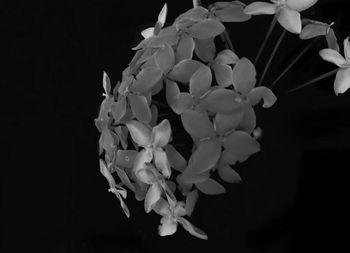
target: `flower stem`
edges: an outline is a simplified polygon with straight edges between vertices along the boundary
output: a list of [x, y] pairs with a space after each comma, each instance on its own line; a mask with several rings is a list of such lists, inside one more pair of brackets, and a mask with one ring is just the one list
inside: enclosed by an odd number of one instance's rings
[[263, 80], [270, 65], [274, 56], [277, 51], [277, 50], [279, 47], [286, 33], [286, 30], [284, 29], [279, 38], [272, 52], [267, 64], [266, 65], [262, 75], [259, 81], [258, 87], [259, 86], [260, 86], [263, 81]]
[[286, 92], [288, 93], [298, 90], [304, 87], [312, 84], [316, 82], [326, 78], [330, 76], [335, 74], [340, 69], [338, 68], [333, 70], [332, 70], [313, 79], [301, 85], [299, 85], [299, 86], [288, 91]]
[[280, 80], [297, 61], [310, 49], [317, 39], [321, 38], [319, 37], [317, 37], [302, 50], [290, 63], [281, 73], [274, 81], [269, 88], [271, 88]]
[[260, 47], [256, 57], [254, 61], [254, 65], [256, 65], [266, 44], [268, 39], [270, 36], [277, 21], [276, 15], [275, 15], [272, 20], [268, 30], [262, 43]]

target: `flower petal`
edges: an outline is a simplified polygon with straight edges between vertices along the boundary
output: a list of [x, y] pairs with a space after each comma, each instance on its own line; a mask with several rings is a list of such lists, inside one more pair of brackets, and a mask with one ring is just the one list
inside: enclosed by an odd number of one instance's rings
[[163, 119], [158, 125], [153, 128], [152, 133], [152, 142], [154, 146], [159, 147], [164, 147], [168, 144], [171, 134], [171, 128], [170, 123], [168, 119]]
[[102, 146], [110, 160], [113, 160], [115, 148], [114, 139], [110, 131], [107, 127], [104, 127], [103, 131], [101, 134], [101, 141], [100, 139], [101, 144], [100, 145]]
[[256, 126], [256, 117], [254, 109], [249, 105], [245, 105], [243, 108], [244, 114], [243, 112], [243, 117], [236, 130], [241, 130], [246, 132], [249, 134], [251, 134]]
[[208, 19], [210, 18], [202, 20], [196, 23], [188, 29], [188, 33], [193, 37], [197, 39], [207, 39], [209, 38], [214, 37], [220, 34], [225, 30], [225, 26], [219, 21], [214, 19]]
[[238, 60], [233, 69], [232, 76], [233, 80], [233, 84], [235, 88], [235, 90], [239, 92], [244, 95], [248, 94], [254, 87], [256, 83], [256, 72], [254, 64], [248, 59], [244, 57], [239, 60]]
[[323, 60], [333, 63], [340, 67], [347, 63], [346, 62], [345, 58], [342, 56], [336, 51], [332, 49], [326, 48], [328, 49], [321, 49], [323, 50], [319, 51], [319, 55], [321, 56]]
[[206, 114], [200, 113], [196, 111], [190, 110], [186, 110], [185, 112], [181, 114], [181, 117], [182, 123], [185, 129], [190, 135], [198, 138], [213, 137], [215, 134], [212, 122], [210, 120]]
[[349, 62], [350, 62], [350, 46], [349, 37], [346, 37], [343, 42], [344, 50], [345, 59]]
[[260, 144], [252, 137], [247, 133], [243, 131], [236, 131], [232, 133], [223, 140], [223, 145], [225, 149], [227, 149], [232, 150], [235, 154], [240, 155], [250, 155], [260, 151]]
[[155, 67], [146, 67], [139, 72], [136, 77], [130, 88], [130, 91], [140, 93], [145, 93], [150, 90], [151, 90], [154, 85], [161, 79], [163, 71], [159, 68]]
[[239, 58], [232, 50], [228, 49], [223, 49], [225, 50], [220, 51], [215, 58], [215, 63], [218, 64], [235, 64], [239, 59]]
[[111, 84], [110, 79], [106, 73], [107, 72], [103, 72], [103, 87], [106, 95], [110, 94], [111, 88]]
[[192, 235], [196, 237], [207, 241], [208, 237], [205, 233], [205, 232], [196, 227], [184, 218], [180, 217], [179, 219], [178, 217], [178, 222], [182, 225], [185, 230], [186, 230]]
[[336, 95], [340, 94], [338, 93], [343, 93], [349, 89], [350, 85], [350, 67], [343, 69], [339, 69], [336, 75], [336, 77], [334, 85], [334, 90]]
[[328, 26], [327, 24], [309, 23], [303, 27], [301, 32], [299, 36], [301, 40], [302, 39], [304, 40], [306, 39], [310, 39], [319, 36], [323, 36], [327, 34]]
[[198, 61], [190, 59], [186, 59], [177, 63], [169, 74], [170, 79], [184, 83], [190, 82], [189, 81], [191, 77], [199, 68], [204, 66], [204, 64]]
[[[146, 165], [144, 164], [151, 162], [153, 158], [153, 155], [152, 150], [148, 149], [143, 149], [136, 155], [133, 166], [133, 170], [136, 176], [137, 176], [138, 171], [145, 168]], [[138, 179], [143, 183], [142, 178]], [[144, 181], [146, 181], [145, 179]]]
[[165, 3], [158, 16], [158, 21], [161, 25], [161, 27], [163, 27], [165, 23], [167, 15], [168, 9], [167, 4]]
[[156, 125], [158, 117], [158, 109], [156, 105], [152, 104], [150, 110], [151, 108], [151, 118], [150, 123], [149, 123], [151, 127], [154, 127]]
[[189, 166], [186, 171], [187, 171], [199, 174], [207, 171], [213, 168], [217, 163], [220, 157], [221, 153], [221, 141], [220, 141], [216, 139], [210, 139], [212, 140], [208, 140], [202, 141], [200, 142], [198, 147], [197, 148], [193, 153], [191, 159], [189, 163]]
[[223, 8], [218, 9], [214, 9], [214, 11], [213, 11], [216, 17], [218, 17], [221, 22], [241, 22], [249, 20], [252, 17], [243, 11], [244, 7], [241, 5], [234, 2], [231, 2], [231, 3]]
[[126, 100], [125, 96], [120, 96], [122, 97], [119, 97], [118, 101], [112, 104], [111, 106], [111, 110], [113, 117], [116, 122], [119, 122], [124, 115], [125, 115], [127, 110], [126, 105]]
[[180, 115], [181, 114], [185, 111], [192, 108], [194, 101], [192, 97], [189, 93], [185, 92], [181, 92], [177, 97], [173, 104], [171, 105], [170, 106], [175, 113]]
[[136, 150], [123, 150], [119, 149], [117, 152], [116, 157], [116, 162], [115, 162], [118, 167], [121, 167], [131, 169], [133, 166], [134, 160], [138, 153]]
[[227, 114], [232, 113], [236, 110], [241, 107], [241, 103], [237, 102], [237, 100], [236, 100], [238, 96], [236, 93], [231, 90], [226, 89], [222, 88], [219, 88], [214, 90], [207, 95], [203, 101], [203, 105], [206, 109], [210, 111], [210, 112]]
[[199, 21], [204, 19], [207, 18], [208, 14], [208, 10], [205, 8], [201, 6], [197, 6], [197, 7], [192, 8], [187, 11], [184, 13], [180, 15], [176, 18], [175, 22], [177, 22], [182, 19], [187, 18], [194, 21]]
[[208, 66], [204, 66], [200, 68], [191, 76], [189, 86], [190, 94], [198, 99], [210, 89], [212, 80], [212, 76], [210, 68]]
[[154, 27], [151, 27], [147, 28], [142, 31], [141, 30], [141, 34], [144, 38], [145, 39], [152, 37], [154, 33]]
[[158, 201], [154, 204], [153, 209], [156, 213], [162, 216], [170, 216], [171, 213], [169, 208], [169, 204], [165, 199], [161, 197]]
[[165, 152], [160, 148], [153, 150], [155, 164], [157, 169], [162, 173], [165, 178], [169, 178], [171, 174], [171, 171], [169, 163]]
[[[210, 176], [209, 170], [203, 173], [199, 173], [199, 174], [194, 171], [191, 171], [190, 166], [189, 169], [178, 175], [176, 180], [181, 186], [181, 184], [186, 185], [191, 185], [194, 183], [198, 183], [206, 181]], [[190, 186], [188, 190], [192, 190]], [[183, 194], [186, 195], [188, 194]]]
[[137, 95], [129, 93], [128, 98], [130, 105], [132, 111], [134, 115], [137, 119], [138, 120], [144, 123], [149, 123], [151, 119], [151, 112], [145, 96], [141, 95]]
[[177, 230], [177, 222], [173, 220], [170, 216], [165, 216], [160, 220], [161, 224], [158, 229], [159, 229], [159, 235], [162, 236], [166, 236], [174, 234]]
[[195, 39], [195, 52], [199, 59], [203, 61], [204, 62], [211, 62], [214, 58], [216, 50], [215, 44], [214, 42], [214, 38], [208, 38], [210, 39], [198, 40], [200, 39]]
[[218, 169], [218, 173], [221, 179], [226, 182], [231, 183], [237, 183], [242, 181], [242, 180], [238, 173], [229, 166], [227, 165], [225, 166], [220, 166]]
[[211, 66], [214, 72], [216, 81], [219, 85], [223, 87], [227, 87], [231, 85], [233, 83], [232, 76], [232, 69], [229, 65], [223, 64], [213, 64]]
[[225, 188], [220, 184], [218, 182], [211, 178], [208, 178], [206, 181], [199, 183], [194, 184], [196, 185], [197, 189], [204, 193], [208, 195], [213, 195], [222, 194], [226, 192]]
[[186, 59], [192, 59], [194, 49], [195, 45], [193, 38], [188, 35], [185, 33], [184, 32], [181, 36], [181, 37], [176, 50], [176, 63]]
[[196, 189], [191, 192], [187, 194], [186, 199], [186, 206], [185, 204], [186, 215], [191, 216], [191, 213], [192, 215], [196, 203], [198, 199], [198, 192]]
[[328, 48], [332, 49], [338, 52], [339, 52], [339, 48], [340, 49], [338, 44], [336, 36], [333, 29], [331, 28], [329, 28], [329, 31], [327, 35], [326, 36], [326, 37]]
[[173, 48], [167, 43], [166, 43], [156, 52], [155, 57], [156, 62], [159, 68], [162, 69], [163, 73], [166, 74], [175, 64], [175, 56]]
[[154, 204], [160, 199], [161, 195], [161, 189], [158, 184], [154, 183], [156, 184], [151, 185], [147, 192], [144, 202], [145, 212], [148, 213], [152, 210]]
[[275, 14], [276, 10], [276, 5], [274, 4], [264, 2], [256, 1], [258, 2], [254, 2], [248, 5], [244, 8], [244, 13], [248, 14], [249, 15], [259, 15], [266, 14], [270, 15]]
[[110, 188], [114, 188], [116, 185], [115, 181], [112, 175], [108, 169], [107, 168], [105, 162], [101, 159], [99, 160], [100, 164], [100, 171], [101, 173], [107, 180]]
[[286, 0], [286, 5], [290, 8], [299, 12], [303, 11], [309, 8], [315, 4], [318, 0]]
[[118, 175], [118, 176], [123, 184], [127, 186], [128, 188], [134, 192], [135, 192], [135, 188], [133, 184], [131, 183], [129, 178], [125, 171], [123, 169], [117, 168], [116, 171]]
[[301, 32], [301, 27], [302, 29], [300, 14], [299, 12], [294, 10], [287, 7], [282, 7], [284, 8], [280, 8], [276, 15], [278, 21], [281, 25], [283, 27], [288, 31], [292, 33], [300, 34]]
[[151, 142], [151, 130], [144, 124], [140, 122], [135, 120], [132, 120], [128, 122], [127, 121], [126, 125], [134, 142], [136, 142], [139, 146], [143, 146], [144, 147], [150, 144]]
[[253, 106], [259, 103], [262, 98], [263, 100], [263, 108], [268, 108], [272, 106], [276, 101], [277, 99], [273, 92], [268, 88], [264, 86], [260, 86], [253, 89], [252, 89], [248, 95], [248, 99], [249, 103]]
[[167, 43], [171, 46], [175, 45], [177, 43], [178, 37], [177, 32], [174, 26], [169, 26], [160, 30], [160, 31], [157, 35], [152, 37], [148, 44], [148, 47], [156, 47], [156, 48], [160, 47], [166, 43]]
[[165, 150], [170, 166], [176, 170], [180, 172], [183, 172], [187, 165], [187, 163], [183, 156], [170, 144], [168, 144], [165, 148]]
[[241, 121], [244, 113], [243, 108], [242, 108], [238, 110], [237, 109], [234, 113], [228, 114], [223, 114], [217, 113], [215, 116], [214, 121], [216, 132], [216, 133], [220, 135], [220, 136], [233, 129], [236, 129]]

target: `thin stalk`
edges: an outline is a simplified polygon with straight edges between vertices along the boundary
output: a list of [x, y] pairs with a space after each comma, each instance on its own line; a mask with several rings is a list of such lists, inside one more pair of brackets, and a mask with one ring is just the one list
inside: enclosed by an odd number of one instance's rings
[[288, 93], [298, 90], [304, 87], [312, 84], [316, 82], [326, 78], [330, 76], [335, 74], [340, 69], [338, 68], [333, 70], [332, 70], [313, 79], [301, 85], [299, 85], [299, 86], [288, 91], [286, 92]]
[[226, 48], [229, 49], [234, 52], [234, 48], [231, 40], [230, 39], [230, 38], [226, 30], [224, 30], [224, 31], [220, 36], [222, 40], [225, 44]]
[[266, 65], [262, 75], [259, 81], [258, 87], [259, 86], [260, 86], [263, 81], [263, 80], [270, 65], [276, 52], [280, 45], [286, 33], [286, 30], [284, 29], [279, 38], [272, 52], [267, 64]]
[[281, 73], [273, 82], [269, 88], [271, 88], [281, 79], [298, 60], [308, 51], [319, 37], [318, 37], [315, 39], [304, 48], [290, 63]]
[[265, 47], [269, 37], [270, 37], [270, 36], [277, 21], [276, 15], [275, 14], [271, 22], [267, 32], [261, 45], [258, 52], [256, 57], [254, 61], [254, 65], [256, 65], [261, 55], [264, 48]]

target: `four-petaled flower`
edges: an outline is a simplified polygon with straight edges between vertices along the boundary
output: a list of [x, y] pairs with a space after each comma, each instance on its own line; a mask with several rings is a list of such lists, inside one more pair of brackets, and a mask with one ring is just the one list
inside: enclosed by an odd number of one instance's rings
[[249, 4], [244, 10], [245, 13], [251, 15], [271, 14], [275, 14], [278, 21], [288, 32], [300, 34], [302, 26], [301, 21], [300, 14], [299, 12], [303, 11], [314, 5], [318, 0], [271, 0], [272, 3], [262, 2], [259, 1]]
[[185, 204], [183, 201], [175, 202], [170, 201], [170, 204], [161, 197], [153, 208], [154, 211], [163, 217], [161, 219], [161, 224], [159, 227], [159, 236], [165, 236], [174, 234], [177, 230], [177, 224], [180, 223], [186, 231], [187, 231], [191, 234], [199, 238], [204, 240], [208, 239], [207, 235], [202, 231], [198, 228], [191, 224], [189, 221], [182, 217], [186, 215]]
[[140, 177], [138, 172], [154, 159], [154, 163], [156, 168], [162, 173], [165, 178], [169, 178], [171, 174], [170, 166], [165, 152], [163, 149], [168, 143], [171, 135], [171, 129], [169, 121], [165, 118], [162, 122], [155, 126], [152, 130], [146, 125], [138, 121], [134, 120], [129, 121], [126, 125], [129, 131], [134, 142], [138, 145], [145, 148], [139, 152], [135, 158], [133, 168], [133, 172], [141, 182], [147, 183], [147, 179]]
[[344, 93], [350, 86], [350, 46], [349, 37], [348, 37], [343, 40], [344, 47], [344, 57], [338, 52], [336, 50], [328, 48], [326, 49], [322, 49], [319, 53], [322, 58], [327, 61], [333, 63], [339, 67], [338, 71], [337, 72], [334, 84], [334, 89], [336, 96], [340, 93]]

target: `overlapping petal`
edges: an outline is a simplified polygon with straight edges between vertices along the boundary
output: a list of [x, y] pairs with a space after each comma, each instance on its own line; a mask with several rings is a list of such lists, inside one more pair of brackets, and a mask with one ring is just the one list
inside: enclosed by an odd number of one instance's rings
[[172, 219], [171, 216], [165, 216], [161, 218], [161, 224], [158, 229], [159, 229], [159, 235], [162, 236], [166, 236], [174, 234], [177, 230], [177, 222]]
[[209, 90], [211, 86], [212, 80], [212, 76], [210, 68], [208, 66], [204, 66], [200, 68], [192, 75], [190, 79], [189, 86], [190, 94], [195, 97], [199, 98]]
[[211, 178], [208, 178], [206, 181], [199, 183], [194, 184], [196, 185], [197, 189], [204, 193], [208, 195], [213, 195], [222, 194], [226, 192], [225, 188], [220, 184], [218, 182]]
[[151, 119], [151, 112], [149, 107], [147, 101], [146, 97], [142, 95], [129, 94], [128, 97], [131, 109], [134, 115], [137, 119], [138, 120], [144, 123], [149, 123]]
[[184, 83], [190, 82], [189, 81], [191, 77], [199, 68], [204, 66], [205, 65], [200, 62], [195, 60], [189, 59], [185, 59], [176, 64], [169, 74], [170, 79]]
[[229, 65], [223, 64], [214, 64], [211, 66], [214, 72], [216, 81], [218, 84], [219, 85], [223, 87], [226, 87], [232, 84], [233, 83], [232, 74], [232, 69]]
[[231, 183], [237, 183], [242, 181], [242, 180], [238, 173], [234, 170], [228, 165], [224, 166], [222, 166], [218, 168], [218, 173], [221, 179], [226, 182]]
[[134, 142], [135, 142], [140, 146], [145, 147], [151, 143], [151, 130], [144, 124], [140, 122], [135, 120], [132, 120], [128, 122], [127, 121], [126, 125]]
[[340, 67], [342, 67], [345, 63], [346, 65], [346, 59], [342, 56], [336, 51], [332, 49], [326, 48], [328, 49], [322, 49], [319, 53], [322, 58], [326, 61], [333, 63]]
[[171, 174], [171, 171], [169, 163], [167, 157], [166, 153], [160, 148], [158, 148], [153, 150], [154, 160], [156, 167], [162, 173], [165, 178], [169, 178]]
[[144, 93], [152, 89], [152, 88], [159, 80], [162, 76], [163, 71], [159, 68], [155, 67], [147, 67], [143, 69], [137, 74], [136, 78], [132, 84], [130, 88], [131, 91], [140, 93]]
[[242, 107], [241, 109], [237, 110], [233, 113], [229, 114], [223, 114], [217, 113], [214, 119], [215, 129], [217, 134], [222, 135], [223, 135], [227, 132], [238, 127], [240, 122], [242, 121], [243, 116], [244, 112]]
[[195, 47], [195, 43], [192, 37], [188, 35], [185, 33], [183, 33], [180, 38], [180, 40], [177, 47], [176, 54], [176, 63], [186, 59], [192, 59], [193, 53]]
[[188, 29], [188, 33], [193, 37], [197, 39], [206, 39], [217, 36], [218, 35], [222, 33], [225, 29], [224, 25], [219, 21], [214, 19], [205, 19], [201, 21], [196, 23]]
[[241, 107], [241, 103], [236, 101], [236, 100], [238, 96], [236, 93], [231, 90], [220, 88], [212, 91], [207, 95], [203, 101], [203, 106], [208, 110], [211, 112], [218, 113], [228, 114], [233, 112]]
[[186, 131], [192, 136], [199, 138], [199, 139], [209, 137], [213, 137], [215, 134], [212, 122], [210, 120], [207, 115], [196, 111], [190, 110], [186, 110], [185, 112], [181, 114], [181, 117], [182, 123]]
[[186, 211], [186, 215], [191, 216], [191, 213], [192, 215], [196, 203], [198, 199], [198, 192], [197, 190], [193, 190], [193, 191], [187, 194], [186, 199], [185, 209]]
[[156, 184], [152, 184], [148, 190], [146, 195], [145, 198], [144, 202], [145, 212], [148, 213], [151, 211], [155, 203], [160, 199], [161, 195], [161, 189], [158, 184], [154, 183]]
[[155, 58], [157, 65], [161, 70], [162, 68], [163, 73], [166, 73], [174, 66], [175, 62], [175, 56], [173, 48], [167, 43], [165, 43], [156, 53]]
[[170, 166], [176, 170], [180, 172], [183, 172], [185, 169], [187, 165], [187, 163], [184, 157], [170, 144], [168, 144], [165, 148], [165, 150]]
[[256, 72], [254, 64], [248, 59], [244, 57], [242, 57], [242, 58], [238, 60], [233, 69], [232, 77], [233, 79], [233, 84], [235, 88], [235, 90], [245, 95], [249, 93], [254, 87], [256, 83]]
[[224, 145], [225, 149], [231, 150], [235, 153], [237, 154], [250, 155], [260, 151], [260, 144], [252, 137], [247, 133], [243, 131], [235, 131], [229, 135], [223, 142], [223, 147]]
[[153, 128], [152, 133], [152, 142], [154, 146], [160, 147], [164, 147], [168, 144], [171, 134], [171, 128], [169, 120], [165, 119], [158, 124], [158, 125]]
[[212, 139], [210, 140], [200, 141], [199, 145], [192, 155], [189, 166], [187, 170], [190, 172], [196, 173], [198, 174], [203, 173], [213, 168], [217, 163], [220, 157], [221, 153], [221, 141], [216, 139]]

